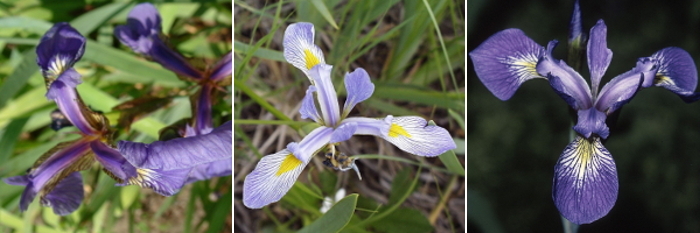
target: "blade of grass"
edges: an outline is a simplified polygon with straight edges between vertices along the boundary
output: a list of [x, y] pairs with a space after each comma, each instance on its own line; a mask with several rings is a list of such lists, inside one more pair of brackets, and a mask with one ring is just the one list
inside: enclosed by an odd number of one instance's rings
[[449, 69], [452, 80], [455, 87], [457, 86], [456, 77], [455, 79], [454, 71], [451, 65], [450, 59], [448, 55], [442, 34], [440, 31], [439, 27], [438, 22], [432, 10], [430, 4], [426, 1], [428, 0], [423, 0], [423, 2], [425, 6], [430, 17], [434, 27], [437, 33], [441, 47], [443, 51], [443, 55], [444, 55], [447, 62], [448, 68]]
[[312, 5], [316, 8], [326, 21], [330, 23], [335, 29], [339, 29], [339, 28], [333, 17], [325, 4], [322, 0], [311, 0]]
[[0, 109], [3, 109], [8, 101], [20, 91], [24, 86], [27, 82], [31, 76], [38, 72], [38, 68], [36, 64], [36, 54], [33, 49], [29, 49], [22, 54], [22, 60], [20, 63], [7, 78], [4, 82], [0, 88]]
[[0, 138], [0, 164], [6, 161], [12, 153], [15, 147], [16, 142], [19, 138], [19, 136], [22, 132], [22, 129], [28, 120], [28, 117], [20, 118], [11, 121], [5, 129], [4, 129]]

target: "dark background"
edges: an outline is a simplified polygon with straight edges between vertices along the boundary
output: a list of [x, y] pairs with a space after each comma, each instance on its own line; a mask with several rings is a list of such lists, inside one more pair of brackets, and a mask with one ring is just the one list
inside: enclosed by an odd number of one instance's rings
[[[501, 101], [491, 94], [474, 74], [472, 62], [467, 61], [467, 139], [468, 231], [478, 232], [488, 229], [501, 229], [506, 232], [562, 232], [561, 220], [551, 197], [553, 168], [560, 154], [568, 143], [572, 122], [568, 106], [543, 79], [532, 80], [523, 84], [509, 101]], [[581, 226], [578, 232], [700, 232], [700, 107], [700, 103], [686, 104], [673, 93], [658, 87], [644, 89], [622, 109], [616, 127], [611, 128], [611, 134], [605, 145], [615, 159], [620, 184], [617, 202], [608, 215], [593, 223]], [[694, 57], [697, 67], [700, 56], [700, 2], [692, 1], [581, 1], [583, 27], [586, 35], [598, 19], [603, 19], [608, 27], [608, 46], [613, 52], [613, 59], [601, 82], [601, 87], [614, 77], [634, 67], [637, 58], [649, 56], [662, 48], [674, 46], [684, 49]], [[565, 59], [568, 28], [574, 1], [467, 1], [467, 52], [471, 51], [496, 32], [509, 28], [519, 28], [540, 45], [545, 46], [549, 40], [557, 39], [561, 42], [554, 52], [554, 58]], [[582, 75], [588, 82], [588, 68], [584, 63]]]

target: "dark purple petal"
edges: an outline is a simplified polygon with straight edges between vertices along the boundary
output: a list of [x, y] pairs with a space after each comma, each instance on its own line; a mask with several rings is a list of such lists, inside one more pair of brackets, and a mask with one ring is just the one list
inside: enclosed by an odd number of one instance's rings
[[171, 49], [158, 37], [161, 31], [161, 19], [156, 8], [149, 3], [142, 3], [134, 7], [128, 16], [126, 25], [117, 26], [114, 33], [117, 38], [125, 45], [131, 48], [135, 52], [149, 57], [160, 64], [164, 67], [178, 74], [196, 79], [202, 79], [202, 73], [191, 66], [182, 55]]
[[578, 110], [578, 121], [573, 129], [577, 132], [582, 135], [586, 138], [590, 138], [593, 133], [605, 139], [609, 136], [609, 129], [606, 124], [607, 115], [603, 112], [601, 112], [594, 108], [590, 108], [585, 110]]
[[[70, 86], [71, 82], [67, 84], [61, 80], [57, 80], [52, 83], [47, 91], [46, 97], [51, 100], [54, 100], [60, 110], [67, 119], [82, 132], [87, 135], [95, 135], [99, 133], [99, 130], [92, 126], [88, 120], [84, 115], [82, 111], [83, 106], [82, 106], [77, 92], [74, 86]], [[62, 75], [72, 74], [71, 72], [67, 72]]]
[[187, 168], [192, 168], [196, 166], [232, 157], [232, 122], [228, 121], [208, 134], [191, 137], [173, 139], [168, 141], [157, 141], [149, 144], [125, 141], [118, 142], [118, 150], [131, 164], [138, 168], [151, 169], [158, 169], [164, 171]]
[[603, 20], [599, 20], [590, 30], [590, 37], [588, 41], [587, 53], [589, 70], [591, 74], [591, 79], [592, 89], [595, 96], [598, 91], [599, 84], [602, 77], [610, 64], [612, 57], [612, 51], [607, 48], [606, 33], [607, 35], [607, 28]]
[[131, 177], [137, 176], [136, 169], [120, 154], [118, 150], [112, 148], [100, 141], [94, 141], [90, 143], [91, 150], [95, 153], [97, 159], [104, 168], [110, 172], [110, 173], [123, 181], [127, 180]]
[[610, 153], [602, 144], [599, 137], [588, 139], [577, 136], [564, 150], [556, 164], [552, 196], [559, 211], [566, 219], [576, 224], [584, 224], [593, 222], [605, 216], [613, 207], [617, 198], [619, 186], [615, 163]]
[[34, 188], [33, 184], [29, 175], [20, 175], [22, 176], [17, 176], [5, 178], [4, 177], [3, 181], [11, 185], [26, 186], [21, 196], [20, 201], [20, 207], [19, 205], [21, 211], [26, 211], [29, 205], [35, 197], [38, 191]]
[[223, 78], [232, 74], [232, 57], [231, 52], [229, 52], [221, 58], [221, 59], [214, 67], [210, 75], [210, 79], [213, 80], [217, 81], [223, 79]]
[[609, 115], [631, 100], [640, 88], [651, 86], [651, 82], [656, 69], [653, 60], [646, 58], [640, 58], [635, 68], [614, 78], [602, 88], [597, 98], [595, 105], [596, 109]]
[[344, 105], [343, 112], [344, 115], [348, 114], [356, 104], [361, 102], [369, 98], [373, 94], [374, 88], [374, 84], [372, 83], [368, 74], [364, 69], [359, 68], [354, 71], [346, 74], [344, 81], [347, 92], [347, 97]]
[[469, 54], [473, 64], [476, 74], [485, 86], [499, 99], [504, 100], [510, 99], [520, 85], [526, 81], [535, 78], [543, 78], [535, 69], [539, 59], [544, 53], [544, 48], [525, 35], [520, 29], [506, 29], [495, 34], [490, 37], [478, 47]]
[[569, 27], [569, 43], [573, 43], [571, 42], [582, 39], [583, 37], [582, 31], [581, 14], [580, 8], [578, 0], [576, 0], [574, 6], [574, 8], [572, 16]]
[[586, 82], [581, 75], [563, 61], [554, 59], [551, 54], [552, 51], [558, 42], [555, 40], [549, 43], [544, 56], [537, 65], [537, 72], [549, 78], [550, 84], [561, 97], [573, 108], [577, 110], [590, 108], [592, 105], [591, 92]]
[[658, 70], [654, 78], [653, 85], [663, 87], [677, 94], [686, 101], [690, 100], [692, 101], [697, 100], [698, 93], [697, 95], [694, 91], [697, 85], [697, 69], [691, 56], [685, 50], [675, 47], [667, 47], [653, 54], [651, 57], [656, 60], [658, 66]]
[[202, 135], [211, 132], [212, 128], [213, 128], [211, 112], [212, 112], [212, 101], [211, 97], [213, 93], [214, 86], [208, 83], [201, 86], [201, 90], [198, 92], [199, 96], [196, 105], [195, 126], [194, 128], [197, 135]]
[[81, 58], [84, 52], [86, 40], [77, 30], [71, 27], [68, 23], [63, 22], [55, 24], [51, 29], [50, 28], [42, 38], [36, 49], [38, 66], [40, 67], [45, 78], [54, 79], [59, 75], [73, 66], [73, 64]]
[[73, 172], [58, 183], [54, 189], [41, 199], [41, 204], [44, 206], [51, 207], [54, 213], [61, 216], [67, 215], [75, 211], [80, 205], [84, 197], [84, 192], [81, 173], [77, 172]]

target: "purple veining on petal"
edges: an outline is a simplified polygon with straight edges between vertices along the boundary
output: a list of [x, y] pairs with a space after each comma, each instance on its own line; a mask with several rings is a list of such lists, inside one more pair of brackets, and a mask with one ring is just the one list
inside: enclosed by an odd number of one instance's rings
[[344, 81], [347, 92], [347, 97], [344, 105], [343, 112], [344, 115], [350, 112], [355, 105], [369, 98], [373, 93], [375, 88], [373, 83], [372, 83], [368, 74], [364, 69], [359, 68], [354, 71], [350, 73], [346, 74]]
[[698, 73], [693, 58], [685, 50], [675, 47], [667, 47], [653, 54], [651, 58], [657, 62], [658, 70], [654, 77], [653, 85], [665, 88], [677, 94], [687, 102], [692, 102], [697, 100], [699, 94], [694, 92], [697, 85]]
[[619, 186], [615, 163], [610, 153], [602, 144], [600, 138], [584, 139], [578, 135], [566, 148], [555, 165], [555, 171], [552, 197], [560, 213], [571, 222], [577, 224], [584, 224], [593, 222], [605, 216], [612, 208], [616, 202]]
[[58, 183], [44, 198], [40, 200], [42, 205], [52, 208], [54, 213], [58, 215], [63, 216], [70, 214], [76, 210], [77, 210], [84, 198], [84, 191], [82, 177], [79, 172], [73, 172]]
[[481, 82], [498, 98], [502, 100], [506, 100], [512, 97], [521, 84], [528, 80], [535, 78], [543, 78], [537, 72], [535, 67], [544, 52], [544, 48], [525, 35], [520, 29], [507, 29], [497, 33], [490, 37], [475, 49], [468, 54], [471, 59], [476, 73]]
[[55, 24], [52, 28], [48, 30], [42, 38], [36, 49], [37, 57], [37, 64], [41, 69], [45, 78], [54, 78], [67, 69], [72, 67], [74, 63], [78, 61], [83, 56], [86, 41], [84, 37], [75, 29], [71, 27], [68, 23], [63, 22]]

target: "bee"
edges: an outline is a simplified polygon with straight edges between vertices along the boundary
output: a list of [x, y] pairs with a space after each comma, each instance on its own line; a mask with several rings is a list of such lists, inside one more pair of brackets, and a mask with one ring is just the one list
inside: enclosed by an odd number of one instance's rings
[[360, 180], [362, 180], [359, 170], [355, 163], [355, 158], [352, 158], [341, 152], [337, 153], [333, 147], [332, 147], [329, 152], [325, 153], [326, 158], [323, 162], [324, 165], [335, 170], [346, 171], [351, 169], [355, 170]]

